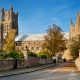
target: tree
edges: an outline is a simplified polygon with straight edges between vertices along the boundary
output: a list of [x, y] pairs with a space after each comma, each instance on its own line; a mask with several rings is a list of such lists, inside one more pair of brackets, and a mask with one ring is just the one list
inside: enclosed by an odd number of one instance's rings
[[15, 40], [16, 30], [14, 29], [10, 30], [9, 30], [8, 34], [4, 43], [4, 47], [3, 50], [8, 53], [14, 51], [15, 49]]
[[47, 35], [45, 37], [45, 44], [43, 45], [49, 52], [51, 56], [53, 56], [57, 54], [59, 52], [60, 52], [64, 51], [66, 47], [65, 44], [65, 38], [64, 40], [62, 29], [58, 26], [54, 24], [50, 27], [49, 28], [47, 31]]

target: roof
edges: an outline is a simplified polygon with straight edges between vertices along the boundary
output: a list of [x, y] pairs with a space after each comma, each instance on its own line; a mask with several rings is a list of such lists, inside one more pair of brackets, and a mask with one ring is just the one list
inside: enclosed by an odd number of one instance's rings
[[15, 41], [23, 41], [36, 40], [44, 40], [44, 36], [47, 34], [29, 34], [27, 35], [18, 35], [15, 39]]
[[64, 32], [64, 37], [67, 39], [69, 39], [69, 32]]
[[[38, 40], [44, 40], [44, 36], [47, 34], [29, 34], [27, 35], [20, 35], [16, 36], [15, 41], [25, 41]], [[70, 33], [66, 32], [65, 31], [64, 36], [67, 40], [69, 38], [69, 34]]]

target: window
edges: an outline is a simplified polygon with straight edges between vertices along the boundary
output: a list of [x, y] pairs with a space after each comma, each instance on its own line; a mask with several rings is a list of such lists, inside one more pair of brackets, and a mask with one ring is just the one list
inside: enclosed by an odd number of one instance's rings
[[8, 24], [6, 28], [7, 30], [8, 28]]
[[16, 46], [18, 46], [18, 43], [16, 43]]
[[22, 46], [22, 50], [25, 50], [24, 46], [23, 48]]
[[31, 47], [32, 52], [34, 49], [34, 47]]
[[16, 47], [16, 50], [19, 51], [19, 47]]
[[44, 47], [42, 47], [42, 50], [44, 50]]
[[39, 48], [39, 47], [36, 48], [38, 52]]
[[20, 43], [16, 43], [16, 46], [20, 46], [21, 44]]

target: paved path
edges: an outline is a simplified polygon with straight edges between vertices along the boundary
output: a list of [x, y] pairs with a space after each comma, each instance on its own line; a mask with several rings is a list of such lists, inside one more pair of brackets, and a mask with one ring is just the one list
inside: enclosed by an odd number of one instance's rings
[[[47, 68], [52, 67], [50, 66], [55, 66], [55, 64], [54, 63], [50, 63], [52, 64], [48, 64], [39, 66], [29, 68], [19, 69], [12, 70], [8, 71], [0, 71], [0, 77], [10, 76], [15, 75], [27, 73], [33, 72]], [[57, 65], [58, 65], [58, 64], [57, 63]]]
[[64, 63], [66, 64], [61, 64], [55, 67], [54, 66], [46, 69], [40, 70], [35, 72], [22, 74], [10, 76], [0, 78], [0, 80], [80, 80], [80, 71], [79, 73], [74, 65], [74, 63]]

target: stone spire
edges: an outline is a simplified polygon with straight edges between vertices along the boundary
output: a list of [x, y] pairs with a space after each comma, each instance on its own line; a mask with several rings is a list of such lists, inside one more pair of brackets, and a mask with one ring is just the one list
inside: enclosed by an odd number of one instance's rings
[[10, 9], [12, 12], [13, 10], [13, 6], [11, 4]]
[[70, 23], [71, 27], [73, 24], [72, 19], [71, 17]]
[[13, 10], [13, 6], [11, 4], [10, 9], [10, 20], [12, 23], [12, 16]]
[[1, 19], [3, 22], [4, 14], [4, 8], [2, 8], [1, 12], [2, 10], [2, 14]]

